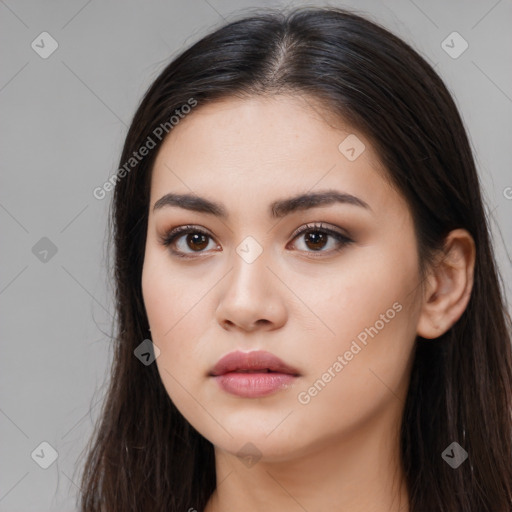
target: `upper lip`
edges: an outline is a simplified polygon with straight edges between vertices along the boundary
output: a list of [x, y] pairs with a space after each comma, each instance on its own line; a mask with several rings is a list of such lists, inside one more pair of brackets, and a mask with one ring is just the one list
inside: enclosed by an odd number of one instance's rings
[[269, 352], [265, 351], [254, 351], [248, 352], [236, 351], [228, 354], [220, 359], [211, 370], [209, 376], [217, 376], [225, 374], [229, 372], [248, 370], [268, 370], [274, 372], [289, 374], [297, 376], [299, 374], [298, 370], [288, 365], [276, 356]]

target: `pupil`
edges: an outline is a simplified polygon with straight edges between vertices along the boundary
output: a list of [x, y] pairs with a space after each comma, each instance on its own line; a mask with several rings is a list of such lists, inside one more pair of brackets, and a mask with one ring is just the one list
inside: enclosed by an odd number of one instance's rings
[[[189, 235], [189, 237], [188, 241], [192, 240], [192, 244], [196, 245], [195, 246], [195, 249], [203, 249], [207, 246], [206, 235], [199, 233], [194, 233], [196, 234]], [[201, 244], [201, 239], [204, 246], [199, 247], [197, 246]], [[190, 245], [188, 246], [193, 249], [194, 249], [194, 247], [190, 247]]]
[[[313, 243], [313, 247], [309, 247], [312, 248], [322, 248], [324, 243], [325, 243], [326, 236], [324, 233], [316, 232], [310, 232], [308, 235], [306, 243], [311, 242]], [[320, 243], [320, 245], [314, 245], [317, 244]]]

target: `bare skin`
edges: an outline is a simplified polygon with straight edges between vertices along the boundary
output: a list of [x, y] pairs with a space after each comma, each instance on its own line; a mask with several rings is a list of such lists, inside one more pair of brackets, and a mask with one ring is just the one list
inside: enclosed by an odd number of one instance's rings
[[[466, 308], [472, 284], [474, 248], [470, 235], [460, 229], [449, 234], [447, 256], [421, 281], [414, 228], [407, 202], [390, 185], [374, 149], [364, 135], [340, 123], [329, 125], [311, 98], [280, 96], [271, 98], [231, 99], [200, 107], [174, 127], [157, 155], [152, 177], [148, 231], [142, 281], [143, 295], [154, 344], [161, 350], [156, 362], [166, 391], [186, 419], [215, 446], [217, 485], [206, 511], [281, 511], [409, 512], [408, 494], [399, 458], [399, 428], [409, 381], [415, 336], [435, 338], [451, 327]], [[208, 373], [221, 357], [233, 351], [267, 350], [301, 372], [289, 386], [262, 398], [243, 398], [223, 391]], [[268, 212], [273, 201], [329, 190], [349, 194], [368, 206], [341, 201], [293, 212], [275, 219]], [[167, 193], [192, 194], [223, 205], [229, 217], [224, 218], [175, 206], [153, 207]], [[182, 234], [168, 247], [161, 240], [172, 228], [188, 225], [208, 232], [204, 239]], [[366, 146], [353, 162], [337, 147], [352, 133]], [[314, 227], [317, 238], [294, 234], [298, 228], [320, 223], [351, 240], [344, 243]], [[258, 257], [248, 264], [239, 247]]]

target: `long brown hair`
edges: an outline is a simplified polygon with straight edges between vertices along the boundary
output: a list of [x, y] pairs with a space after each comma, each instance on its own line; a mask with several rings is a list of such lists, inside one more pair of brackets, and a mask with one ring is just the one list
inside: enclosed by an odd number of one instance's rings
[[[216, 485], [213, 445], [198, 433], [173, 405], [160, 379], [156, 364], [146, 366], [134, 356], [134, 349], [151, 336], [140, 287], [146, 237], [152, 165], [164, 137], [154, 134], [171, 132], [170, 118], [184, 112], [183, 106], [195, 101], [195, 109], [218, 99], [285, 92], [306, 94], [365, 134], [374, 145], [392, 181], [406, 199], [413, 215], [422, 269], [450, 230], [463, 227], [472, 235], [477, 249], [473, 291], [465, 312], [452, 328], [435, 340], [416, 339], [412, 374], [401, 427], [401, 457], [407, 481], [411, 512], [512, 512], [512, 366], [511, 329], [489, 236], [489, 227], [475, 164], [463, 123], [453, 100], [444, 83], [427, 62], [408, 45], [376, 23], [347, 10], [335, 8], [300, 8], [287, 12], [267, 9], [224, 25], [185, 50], [164, 69], [146, 93], [134, 117], [126, 137], [113, 194], [110, 231], [114, 246], [114, 273], [116, 312], [113, 362], [109, 387], [94, 435], [89, 441], [82, 479], [81, 512], [182, 511], [192, 508], [202, 511]], [[469, 454], [468, 460], [454, 470], [440, 455], [453, 442], [458, 442]], [[140, 160], [129, 160], [151, 137], [154, 147]]]

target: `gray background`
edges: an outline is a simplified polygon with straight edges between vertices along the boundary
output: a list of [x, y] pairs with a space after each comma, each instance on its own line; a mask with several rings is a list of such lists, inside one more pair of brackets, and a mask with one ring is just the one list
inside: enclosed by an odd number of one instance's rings
[[[72, 511], [79, 488], [75, 470], [76, 459], [91, 434], [111, 356], [108, 338], [113, 313], [112, 292], [106, 280], [106, 217], [111, 193], [103, 200], [94, 199], [92, 191], [116, 171], [123, 139], [137, 104], [150, 83], [177, 52], [246, 9], [262, 6], [305, 5], [301, 2], [212, 0], [134, 1], [0, 1], [0, 44], [2, 59], [0, 75], [2, 182], [0, 193], [2, 256], [0, 267], [1, 348], [0, 367], [0, 511]], [[331, 5], [355, 7], [403, 38], [430, 61], [454, 95], [471, 137], [490, 215], [497, 255], [510, 298], [511, 266], [507, 249], [512, 242], [512, 157], [512, 65], [512, 4], [511, 0], [451, 1], [369, 1], [331, 2]], [[456, 59], [442, 48], [442, 43], [454, 30], [461, 34], [470, 47]], [[50, 40], [38, 36], [46, 30], [58, 43], [58, 49], [44, 60], [31, 46], [32, 41], [48, 52]], [[58, 458], [47, 470], [39, 467], [51, 454], [41, 443], [46, 441], [58, 451]], [[308, 5], [327, 5], [323, 1]]]

